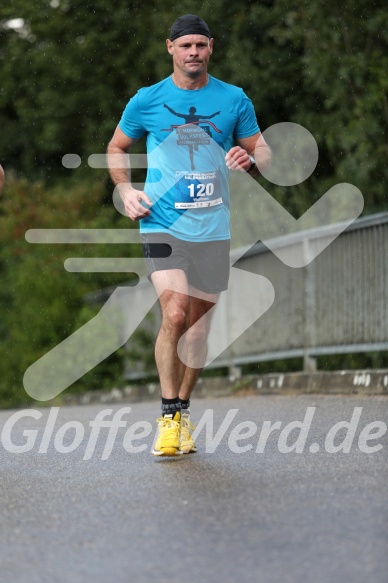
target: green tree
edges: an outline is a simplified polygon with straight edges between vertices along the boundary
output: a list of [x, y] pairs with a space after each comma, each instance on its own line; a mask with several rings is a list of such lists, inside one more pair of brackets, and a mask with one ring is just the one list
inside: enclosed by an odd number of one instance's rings
[[[3, 357], [0, 362], [0, 400], [10, 406], [26, 399], [22, 386], [23, 371], [33, 362], [88, 319], [96, 311], [83, 303], [84, 295], [128, 278], [101, 274], [69, 274], [63, 270], [63, 261], [69, 255], [88, 256], [97, 252], [85, 246], [32, 246], [23, 239], [28, 228], [129, 227], [129, 222], [112, 208], [112, 188], [106, 171], [91, 169], [86, 162], [90, 154], [104, 152], [127, 101], [139, 87], [157, 82], [171, 72], [171, 61], [163, 46], [169, 27], [177, 16], [195, 10], [189, 0], [162, 4], [159, 0], [124, 2], [69, 0], [14, 0], [0, 6], [0, 160], [6, 169], [6, 185], [0, 203], [0, 269], [3, 282], [0, 291], [0, 345]], [[314, 174], [306, 183], [290, 188], [275, 187], [260, 179], [265, 187], [297, 217], [332, 185], [344, 181], [353, 182], [365, 194], [365, 213], [386, 210], [388, 103], [387, 99], [388, 37], [388, 13], [382, 0], [306, 2], [291, 3], [285, 0], [243, 0], [234, 4], [224, 0], [209, 0], [198, 11], [207, 20], [216, 42], [209, 72], [244, 88], [254, 103], [261, 129], [285, 120], [299, 123], [311, 131], [318, 143], [321, 158]], [[115, 357], [82, 379], [82, 386], [98, 387], [116, 375], [122, 362]], [[83, 159], [77, 171], [63, 168], [62, 155], [75, 152]], [[98, 256], [122, 256], [122, 249], [110, 245], [98, 246]], [[135, 180], [141, 179], [143, 171], [136, 171]], [[144, 142], [139, 142], [138, 151], [144, 151]]]
[[[63, 340], [96, 313], [99, 307], [87, 308], [83, 299], [88, 293], [129, 280], [128, 274], [80, 273], [67, 273], [63, 265], [67, 257], [123, 257], [123, 245], [105, 244], [97, 245], [63, 244], [29, 244], [25, 239], [25, 232], [31, 228], [71, 228], [75, 225], [81, 228], [110, 228], [112, 223], [113, 210], [99, 204], [104, 186], [95, 184], [91, 187], [83, 182], [69, 190], [58, 185], [49, 189], [39, 182], [29, 184], [26, 179], [14, 179], [10, 177], [0, 203], [0, 269], [2, 280], [0, 295], [1, 314], [0, 345], [2, 356], [0, 360], [0, 402], [4, 405], [16, 405], [28, 400], [23, 389], [23, 374], [30, 365]], [[119, 379], [122, 371], [121, 359], [116, 356], [82, 381], [82, 388], [102, 388], [107, 377], [111, 382]], [[120, 228], [128, 227], [128, 219], [120, 217], [116, 224]]]
[[[283, 194], [278, 189], [275, 194], [297, 215], [311, 204], [311, 191], [320, 196], [325, 189], [339, 181], [354, 181], [366, 194], [366, 212], [386, 209], [387, 107], [387, 68], [388, 14], [382, 0], [337, 3], [333, 0], [324, 3], [303, 1], [292, 4], [285, 0], [242, 1], [235, 5], [223, 0], [212, 0], [200, 8], [201, 15], [208, 21], [216, 41], [211, 67], [211, 73], [245, 88], [255, 105], [262, 129], [280, 121], [294, 121], [307, 127], [317, 139], [320, 150], [320, 162], [316, 172], [317, 181]], [[76, 152], [84, 158], [83, 172], [90, 178], [93, 171], [87, 168], [86, 159], [89, 154], [104, 151], [127, 100], [140, 86], [152, 84], [169, 74], [172, 65], [163, 45], [169, 26], [179, 14], [193, 11], [192, 4], [186, 0], [165, 5], [155, 0], [148, 2], [118, 2], [114, 7], [106, 0], [95, 0], [92, 4], [78, 0], [41, 0], [31, 3], [26, 0], [15, 0], [1, 9], [0, 61], [2, 80], [0, 99], [1, 120], [0, 151], [5, 161], [25, 175], [41, 177], [45, 180], [68, 179], [69, 172], [61, 166], [61, 157], [68, 152]], [[6, 28], [8, 21], [16, 18], [24, 19], [24, 28], [17, 30]]]

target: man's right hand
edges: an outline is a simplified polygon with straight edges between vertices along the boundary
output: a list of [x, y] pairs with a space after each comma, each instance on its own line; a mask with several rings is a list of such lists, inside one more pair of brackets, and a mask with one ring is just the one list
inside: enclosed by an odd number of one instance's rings
[[123, 201], [126, 215], [134, 221], [136, 221], [150, 215], [151, 211], [142, 204], [143, 201], [147, 206], [152, 206], [152, 202], [145, 192], [135, 189], [129, 184], [122, 183], [117, 186], [120, 196]]

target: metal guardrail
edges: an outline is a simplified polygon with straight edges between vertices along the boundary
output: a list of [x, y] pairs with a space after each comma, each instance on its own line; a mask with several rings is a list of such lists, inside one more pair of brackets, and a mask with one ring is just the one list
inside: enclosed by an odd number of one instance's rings
[[[218, 364], [227, 366], [301, 356], [305, 357], [305, 369], [310, 368], [312, 358], [319, 355], [357, 352], [388, 351], [388, 212], [365, 217], [356, 221], [306, 267], [299, 269], [289, 268], [279, 261], [263, 244], [259, 243], [246, 253], [235, 266], [268, 277], [275, 289], [274, 304], [245, 334], [232, 345], [226, 358], [219, 359]], [[305, 253], [309, 253], [309, 248], [318, 245], [320, 238], [325, 237], [330, 226], [278, 239], [277, 246], [302, 245]]]
[[[321, 355], [363, 352], [388, 351], [388, 212], [359, 218], [306, 267], [297, 269], [285, 266], [263, 243], [258, 243], [241, 256], [241, 249], [231, 252], [240, 258], [233, 266], [267, 277], [275, 288], [275, 299], [271, 308], [210, 365], [210, 367], [235, 367], [243, 364], [303, 356], [305, 371], [314, 368], [314, 357]], [[239, 295], [237, 289], [226, 300], [221, 297], [212, 325], [211, 335], [227, 334], [233, 338], [233, 323], [239, 312]], [[323, 226], [317, 229], [277, 238], [276, 245], [280, 247], [302, 246], [303, 252], [308, 253], [329, 233], [331, 226]], [[141, 361], [141, 351], [136, 346], [136, 341], [130, 340], [127, 346], [130, 354], [135, 349], [139, 357], [129, 358], [125, 378], [130, 379], [144, 377]], [[148, 283], [142, 280], [131, 292], [131, 311], [144, 300], [144, 294], [153, 293]], [[155, 336], [160, 320], [159, 309], [155, 305], [149, 318], [144, 320], [144, 328]], [[124, 322], [129, 315], [126, 302], [121, 307]]]

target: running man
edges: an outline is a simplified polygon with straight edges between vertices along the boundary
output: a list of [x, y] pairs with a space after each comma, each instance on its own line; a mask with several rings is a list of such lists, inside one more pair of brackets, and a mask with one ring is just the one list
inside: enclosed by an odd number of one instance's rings
[[[196, 446], [191, 434], [194, 427], [190, 420], [190, 397], [201, 369], [184, 365], [178, 356], [178, 342], [184, 334], [186, 363], [194, 353], [196, 362], [205, 362], [211, 317], [209, 311], [216, 303], [221, 292], [227, 289], [229, 275], [230, 223], [228, 178], [230, 169], [257, 174], [257, 165], [264, 167], [270, 163], [270, 150], [260, 133], [252, 103], [241, 89], [210, 76], [207, 71], [214, 41], [205, 21], [194, 15], [186, 15], [177, 19], [172, 26], [166, 44], [173, 61], [173, 74], [155, 85], [140, 89], [128, 103], [108, 147], [108, 162], [110, 173], [123, 201], [126, 213], [133, 221], [139, 221], [148, 274], [158, 296], [162, 315], [162, 322], [155, 346], [155, 357], [161, 386], [162, 414], [158, 420], [158, 433], [153, 452], [156, 456], [196, 452]], [[144, 134], [147, 143], [148, 169], [144, 191], [137, 190], [131, 184], [129, 171], [109, 162], [109, 155], [125, 155]], [[196, 149], [196, 168], [193, 172], [191, 154]], [[176, 116], [184, 118], [182, 125], [177, 124]]]

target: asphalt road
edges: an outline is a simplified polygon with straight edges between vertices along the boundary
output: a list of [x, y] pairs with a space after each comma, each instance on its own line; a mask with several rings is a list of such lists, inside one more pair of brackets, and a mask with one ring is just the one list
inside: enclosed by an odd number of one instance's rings
[[[388, 583], [388, 434], [380, 435], [388, 421], [388, 397], [311, 396], [250, 397], [192, 400], [192, 419], [198, 421], [214, 409], [214, 434], [227, 419], [231, 422], [219, 444], [205, 439], [205, 427], [198, 437], [198, 453], [174, 458], [154, 458], [149, 453], [155, 433], [132, 442], [130, 431], [145, 432], [158, 413], [158, 403], [74, 407], [55, 410], [41, 409], [41, 418], [12, 418], [14, 411], [1, 411], [0, 475], [1, 509], [0, 540], [0, 579], [2, 583], [165, 582], [200, 581], [206, 583], [294, 583], [302, 581], [318, 583]], [[127, 426], [119, 428], [116, 438], [107, 443], [108, 427], [100, 430], [93, 449], [90, 422], [106, 407], [121, 415]], [[303, 435], [298, 428], [282, 430], [293, 421], [309, 423], [305, 445], [300, 441], [301, 453], [285, 451]], [[339, 429], [334, 438], [335, 424], [353, 418], [350, 430]], [[280, 422], [264, 442], [265, 422]], [[58, 415], [51, 437], [47, 428], [48, 414]], [[7, 450], [25, 444], [30, 440], [30, 451], [14, 453]], [[334, 451], [347, 437], [348, 453]], [[125, 447], [144, 447], [144, 452], [127, 452]], [[366, 453], [366, 448], [382, 445], [379, 451]], [[245, 439], [237, 440], [237, 431], [246, 432]], [[262, 453], [256, 453], [260, 432]], [[367, 424], [377, 421], [381, 424], [366, 429]], [[232, 451], [245, 445], [248, 451]], [[24, 429], [36, 431], [23, 436]], [[232, 420], [233, 409], [239, 409]]]

